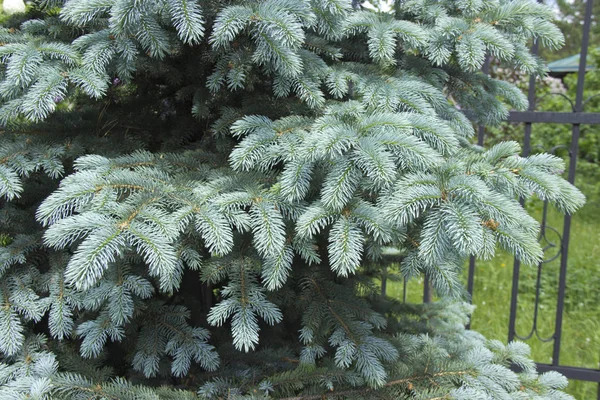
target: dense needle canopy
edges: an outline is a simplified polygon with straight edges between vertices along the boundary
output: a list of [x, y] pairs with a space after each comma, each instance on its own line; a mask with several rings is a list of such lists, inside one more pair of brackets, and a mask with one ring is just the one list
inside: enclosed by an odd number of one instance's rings
[[[479, 73], [487, 56], [530, 74], [544, 74], [544, 64], [527, 50], [534, 39], [552, 50], [563, 44], [550, 9], [531, 0], [399, 0], [388, 14], [360, 9], [342, 0], [195, 1], [187, 0], [48, 0], [35, 2], [28, 14], [12, 17], [0, 33], [0, 120], [5, 128], [0, 146], [0, 397], [8, 399], [225, 399], [257, 398], [564, 399], [565, 378], [555, 373], [537, 374], [526, 344], [502, 344], [463, 328], [471, 311], [459, 276], [467, 257], [491, 258], [499, 246], [529, 265], [542, 260], [537, 223], [517, 201], [535, 195], [570, 214], [585, 202], [580, 192], [561, 178], [563, 160], [543, 153], [521, 158], [519, 145], [509, 141], [485, 150], [472, 144], [473, 124], [461, 110], [467, 110], [475, 123], [494, 124], [505, 118], [510, 108], [525, 109], [528, 103], [517, 87]], [[395, 272], [409, 279], [426, 274], [441, 302], [413, 306], [381, 295], [376, 280]], [[399, 256], [396, 266], [387, 266], [382, 256], [392, 248]]]

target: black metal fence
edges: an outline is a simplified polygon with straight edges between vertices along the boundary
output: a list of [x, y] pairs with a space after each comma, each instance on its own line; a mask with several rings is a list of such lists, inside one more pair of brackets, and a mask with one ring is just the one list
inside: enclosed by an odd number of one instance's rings
[[[558, 245], [557, 252], [538, 265], [535, 289], [534, 315], [531, 330], [526, 334], [520, 334], [516, 328], [519, 280], [520, 276], [520, 261], [515, 259], [513, 269], [513, 277], [511, 295], [510, 314], [508, 324], [508, 340], [528, 340], [535, 336], [537, 340], [553, 342], [553, 352], [551, 364], [538, 364], [539, 371], [556, 370], [570, 379], [595, 382], [599, 383], [597, 398], [600, 399], [600, 370], [561, 365], [560, 355], [563, 327], [569, 250], [572, 216], [565, 214], [562, 235], [555, 230], [560, 242], [555, 244], [549, 241], [547, 248]], [[593, 0], [588, 0], [586, 4], [586, 12], [584, 21], [575, 100], [572, 104], [572, 112], [554, 112], [536, 111], [536, 76], [530, 76], [528, 92], [529, 110], [524, 112], [511, 112], [508, 122], [524, 123], [523, 155], [528, 155], [531, 151], [531, 141], [532, 125], [536, 123], [549, 123], [568, 124], [572, 126], [571, 142], [569, 148], [568, 182], [575, 183], [581, 124], [600, 124], [600, 113], [584, 113], [584, 91], [588, 51], [590, 36]], [[538, 332], [538, 318], [541, 282], [544, 264], [560, 257], [560, 263], [554, 333], [543, 338]], [[546, 235], [550, 227], [547, 222], [548, 206], [545, 202], [541, 224], [540, 239], [547, 239]], [[468, 292], [473, 295], [475, 271], [475, 259], [469, 261]], [[478, 143], [483, 144], [485, 129], [480, 127], [478, 133]], [[538, 47], [535, 42], [532, 50], [537, 55]]]
[[[559, 242], [558, 252], [538, 265], [537, 270], [537, 275], [533, 322], [531, 330], [527, 335], [520, 335], [516, 328], [518, 289], [520, 274], [520, 264], [519, 260], [514, 260], [510, 313], [508, 324], [508, 340], [528, 340], [535, 334], [538, 340], [553, 342], [553, 352], [551, 364], [538, 364], [539, 371], [556, 370], [571, 379], [590, 381], [600, 383], [600, 370], [561, 365], [560, 357], [566, 289], [568, 261], [572, 216], [565, 214], [562, 235], [558, 234]], [[530, 77], [528, 92], [529, 110], [525, 112], [514, 112], [510, 114], [509, 121], [524, 123], [524, 135], [523, 152], [527, 156], [531, 150], [531, 141], [532, 123], [551, 123], [568, 124], [572, 126], [572, 131], [569, 156], [568, 182], [575, 183], [581, 124], [600, 124], [600, 113], [584, 113], [584, 90], [591, 25], [593, 0], [588, 0], [586, 4], [586, 12], [584, 21], [575, 100], [572, 104], [572, 112], [551, 112], [535, 111], [536, 80], [534, 76]], [[554, 333], [544, 338], [539, 335], [537, 323], [541, 280], [544, 264], [553, 260], [560, 257], [560, 265]], [[547, 223], [547, 202], [544, 206], [543, 217], [541, 223], [540, 239], [546, 239], [546, 234], [550, 228]], [[473, 293], [474, 260], [471, 260], [469, 270], [469, 293]], [[480, 129], [479, 141], [483, 140], [483, 129]], [[533, 48], [533, 52], [537, 53], [537, 43]], [[600, 400], [600, 386], [596, 397]]]
[[[518, 309], [519, 284], [521, 273], [519, 260], [514, 260], [508, 328], [508, 340], [537, 340], [545, 342], [552, 342], [553, 347], [551, 364], [538, 363], [538, 370], [542, 372], [554, 370], [571, 379], [598, 383], [597, 399], [600, 400], [600, 369], [586, 368], [562, 365], [560, 357], [563, 334], [563, 319], [565, 308], [565, 299], [568, 294], [567, 283], [568, 262], [572, 216], [564, 215], [562, 232], [550, 226], [547, 221], [548, 207], [547, 201], [543, 207], [540, 234], [540, 240], [544, 240], [547, 244], [544, 250], [554, 249], [553, 253], [537, 266], [532, 324], [530, 330], [526, 333], [518, 332], [516, 325]], [[536, 76], [530, 76], [528, 90], [529, 110], [524, 112], [511, 112], [507, 122], [524, 124], [523, 155], [529, 155], [532, 150], [531, 139], [533, 124], [546, 123], [572, 125], [571, 143], [563, 147], [568, 148], [568, 182], [575, 183], [581, 129], [581, 125], [600, 124], [600, 113], [590, 113], [584, 112], [585, 101], [584, 94], [585, 76], [591, 27], [593, 0], [588, 0], [586, 5], [578, 72], [578, 77], [575, 100], [571, 102], [572, 112], [549, 112], [536, 109]], [[540, 294], [545, 264], [560, 259], [554, 329], [553, 334], [542, 336], [539, 331], [538, 320], [540, 309]], [[473, 256], [469, 261], [467, 284], [468, 293], [477, 296], [474, 290], [476, 260]], [[424, 302], [430, 301], [431, 293], [427, 277], [425, 277], [423, 297]], [[481, 125], [478, 130], [478, 144], [483, 146], [486, 130]], [[554, 243], [546, 236], [550, 231], [557, 239]], [[489, 59], [482, 71], [487, 74], [489, 70]], [[531, 50], [537, 55], [538, 47], [536, 42]], [[405, 281], [403, 297], [405, 301], [407, 287]], [[382, 290], [385, 290], [385, 282], [382, 282]]]

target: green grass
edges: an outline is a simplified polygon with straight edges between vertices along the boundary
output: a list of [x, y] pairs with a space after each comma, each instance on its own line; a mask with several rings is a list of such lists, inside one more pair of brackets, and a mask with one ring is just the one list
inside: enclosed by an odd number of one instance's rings
[[[587, 204], [573, 217], [569, 250], [566, 294], [560, 357], [560, 365], [596, 368], [600, 366], [600, 199], [595, 183], [600, 181], [600, 174], [586, 172], [577, 178], [586, 184], [581, 185], [588, 198]], [[482, 333], [488, 338], [506, 342], [508, 337], [508, 326], [513, 270], [513, 258], [503, 252], [498, 252], [494, 260], [477, 262], [476, 266], [473, 302], [477, 307], [472, 317], [472, 328]], [[556, 260], [543, 265], [538, 322], [538, 332], [542, 338], [551, 336], [554, 331], [560, 257]], [[521, 266], [516, 327], [519, 335], [527, 336], [532, 329], [537, 267]], [[553, 342], [542, 342], [535, 335], [525, 342], [531, 346], [533, 360], [546, 364], [552, 362]], [[596, 399], [598, 384], [571, 380], [567, 391], [577, 399]], [[408, 283], [407, 302], [422, 302], [422, 280]], [[548, 224], [562, 233], [563, 216], [550, 208], [548, 215]], [[388, 295], [402, 299], [402, 282], [388, 282]], [[527, 209], [540, 221], [542, 214], [542, 203], [537, 201], [527, 204]], [[556, 248], [551, 248], [546, 253], [548, 259], [558, 253]], [[559, 239], [553, 232], [548, 232], [548, 239], [557, 243]]]

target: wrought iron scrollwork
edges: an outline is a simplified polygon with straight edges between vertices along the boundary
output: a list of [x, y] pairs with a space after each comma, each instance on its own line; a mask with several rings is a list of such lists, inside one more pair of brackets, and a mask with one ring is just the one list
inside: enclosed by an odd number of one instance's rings
[[[546, 258], [537, 265], [537, 273], [535, 289], [535, 295], [532, 327], [527, 335], [520, 335], [515, 329], [515, 337], [521, 340], [525, 341], [533, 337], [534, 334], [541, 342], [549, 342], [555, 339], [555, 334], [553, 333], [549, 336], [541, 336], [538, 329], [538, 318], [540, 311], [540, 296], [542, 281], [543, 266], [559, 258], [562, 251], [561, 245], [562, 241], [562, 237], [559, 231], [547, 223], [548, 204], [545, 200], [543, 208], [542, 220], [540, 228], [540, 233], [538, 239], [540, 243], [545, 242], [546, 244], [542, 247], [545, 255], [550, 249], [557, 249], [556, 253]], [[555, 242], [549, 239], [547, 233], [552, 232], [559, 239]]]

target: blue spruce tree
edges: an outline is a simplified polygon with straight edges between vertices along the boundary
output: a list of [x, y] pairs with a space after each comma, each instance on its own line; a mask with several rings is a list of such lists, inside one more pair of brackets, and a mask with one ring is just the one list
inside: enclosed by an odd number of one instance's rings
[[[544, 153], [522, 158], [516, 142], [502, 143], [486, 150], [472, 145], [473, 123], [494, 124], [505, 118], [510, 108], [523, 109], [528, 103], [518, 88], [479, 73], [487, 55], [528, 73], [544, 74], [544, 64], [527, 50], [532, 40], [554, 49], [563, 43], [550, 9], [531, 0], [398, 0], [390, 12], [364, 10], [349, 0], [38, 0], [23, 14], [12, 15], [0, 32], [0, 138], [0, 398], [7, 399], [564, 399], [565, 378], [555, 373], [538, 374], [525, 344], [491, 341], [463, 328], [471, 311], [459, 279], [466, 257], [490, 258], [499, 246], [529, 265], [539, 263], [543, 253], [536, 239], [538, 226], [517, 201], [535, 195], [570, 214], [584, 203], [583, 195], [560, 177], [564, 161]], [[385, 273], [384, 254], [394, 248], [404, 278], [427, 275], [441, 302], [411, 306], [381, 295], [372, 276]], [[460, 109], [471, 110], [473, 122]]]

